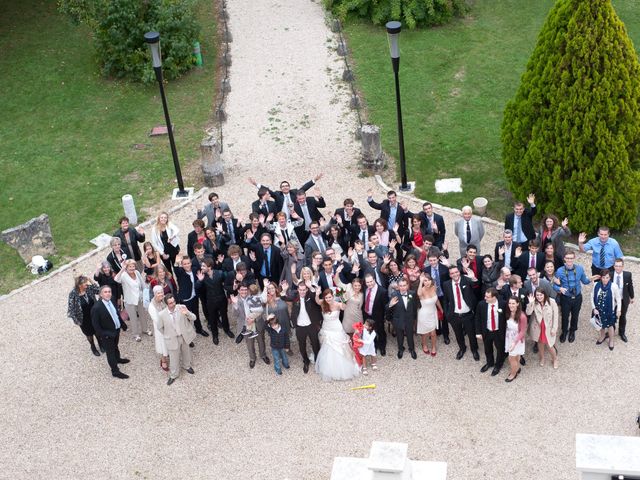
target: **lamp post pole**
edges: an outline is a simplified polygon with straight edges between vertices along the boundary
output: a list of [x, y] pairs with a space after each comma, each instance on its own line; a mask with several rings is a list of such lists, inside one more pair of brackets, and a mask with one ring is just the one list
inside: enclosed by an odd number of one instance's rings
[[169, 139], [178, 187], [178, 191], [175, 197], [188, 197], [189, 193], [185, 190], [175, 142], [165, 93], [163, 84], [162, 63], [160, 48], [160, 33], [153, 31], [144, 34], [145, 41], [149, 44], [152, 56], [152, 64], [159, 87]]
[[395, 84], [397, 118], [399, 145], [399, 149], [401, 176], [401, 184], [399, 188], [400, 191], [409, 191], [410, 187], [407, 182], [404, 140], [401, 106], [401, 101], [399, 79], [399, 63], [400, 59], [399, 44], [399, 35], [401, 31], [401, 22], [395, 21], [391, 21], [386, 24], [388, 36], [392, 65], [394, 74]]

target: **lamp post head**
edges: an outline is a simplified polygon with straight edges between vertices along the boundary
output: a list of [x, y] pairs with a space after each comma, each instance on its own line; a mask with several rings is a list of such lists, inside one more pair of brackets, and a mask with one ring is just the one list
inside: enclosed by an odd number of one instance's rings
[[160, 48], [160, 34], [154, 30], [150, 32], [146, 32], [144, 36], [145, 40], [149, 45], [151, 51], [152, 59], [152, 64], [154, 68], [160, 68], [162, 65], [161, 53]]
[[401, 31], [402, 24], [398, 21], [391, 21], [386, 23], [386, 27], [387, 31], [390, 50], [390, 54], [392, 59], [397, 59], [400, 57], [399, 44], [399, 35]]

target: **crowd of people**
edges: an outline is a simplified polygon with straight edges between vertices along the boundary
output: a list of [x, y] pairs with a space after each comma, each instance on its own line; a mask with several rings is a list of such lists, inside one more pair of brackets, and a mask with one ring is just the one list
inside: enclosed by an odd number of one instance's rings
[[[506, 383], [515, 380], [521, 371], [529, 339], [542, 367], [548, 354], [554, 369], [560, 366], [558, 343], [574, 343], [583, 301], [582, 286], [596, 281], [591, 298], [592, 325], [599, 331], [596, 342], [613, 349], [616, 334], [626, 343], [626, 313], [634, 298], [632, 276], [625, 268], [621, 249], [605, 226], [599, 228], [597, 237], [588, 241], [585, 233], [578, 236], [580, 250], [593, 253], [590, 277], [575, 260], [575, 253], [562, 243], [570, 234], [568, 218], [561, 221], [553, 214], [543, 215], [539, 229], [534, 228], [535, 194], [516, 204], [506, 217], [504, 231], [492, 254], [480, 252], [484, 232], [483, 222], [466, 205], [453, 230], [463, 256], [450, 259], [445, 221], [428, 201], [415, 213], [391, 191], [378, 203], [369, 190], [367, 204], [380, 215], [368, 219], [349, 197], [331, 216], [321, 213], [327, 206], [317, 184], [322, 174], [295, 190], [284, 180], [276, 191], [249, 178], [258, 191], [249, 216], [234, 215], [227, 203], [211, 192], [206, 205], [196, 214], [185, 244], [179, 230], [165, 211], [160, 213], [150, 231], [132, 227], [124, 216], [111, 241], [111, 251], [92, 275], [78, 275], [68, 300], [68, 315], [84, 333], [94, 356], [105, 352], [113, 377], [129, 378], [119, 367], [129, 362], [119, 351], [120, 331], [129, 329], [136, 343], [153, 336], [161, 368], [168, 373], [170, 386], [184, 369], [193, 375], [191, 350], [198, 335], [219, 344], [221, 331], [234, 342], [246, 344], [250, 369], [255, 367], [258, 357], [279, 375], [290, 367], [291, 343], [295, 337], [305, 374], [311, 365], [324, 380], [346, 380], [378, 369], [377, 355], [386, 356], [389, 337], [395, 337], [398, 360], [406, 353], [416, 360], [419, 351], [436, 358], [440, 341], [449, 346], [451, 329], [457, 344], [456, 359], [461, 360], [469, 349], [475, 361], [480, 361], [479, 340], [484, 348], [484, 363], [479, 371], [498, 375], [507, 359], [509, 367]], [[267, 354], [266, 336], [270, 342], [271, 357]]]

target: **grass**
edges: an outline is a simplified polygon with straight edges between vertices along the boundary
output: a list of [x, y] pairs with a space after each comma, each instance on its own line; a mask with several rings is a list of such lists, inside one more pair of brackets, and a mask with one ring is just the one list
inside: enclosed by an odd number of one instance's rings
[[[476, 0], [467, 18], [457, 20], [446, 26], [424, 30], [403, 31], [400, 38], [401, 51], [400, 78], [407, 169], [409, 180], [417, 180], [416, 195], [438, 203], [459, 208], [481, 195], [489, 199], [487, 215], [500, 220], [511, 207], [513, 198], [508, 190], [502, 166], [500, 132], [504, 106], [514, 96], [542, 25], [554, 2], [550, 0]], [[350, 21], [345, 28], [353, 60], [357, 83], [364, 96], [369, 121], [380, 126], [383, 147], [392, 157], [399, 158], [393, 78], [385, 29], [359, 21]], [[614, 5], [637, 48], [640, 44], [640, 14], [633, 0], [614, 0]], [[435, 179], [460, 176], [463, 186], [463, 193], [439, 194], [435, 192]], [[616, 234], [629, 253], [640, 254], [639, 229]]]
[[[165, 123], [157, 85], [144, 86], [101, 78], [94, 58], [92, 42], [87, 28], [74, 26], [57, 12], [55, 0], [26, 0], [0, 3], [0, 104], [3, 108], [0, 124], [0, 231], [44, 213], [49, 214], [54, 239], [59, 253], [52, 261], [57, 265], [93, 248], [89, 240], [103, 232], [113, 232], [122, 213], [121, 196], [129, 192], [134, 196], [138, 212], [168, 195], [175, 178], [167, 137], [152, 139], [147, 135], [153, 126]], [[204, 127], [210, 119], [215, 91], [215, 54], [214, 50], [215, 18], [213, 1], [199, 0], [197, 14], [202, 25], [201, 44], [205, 66], [166, 86], [169, 108], [176, 131], [176, 142], [184, 172], [189, 172], [188, 164], [197, 158]], [[5, 244], [0, 244], [0, 295], [33, 278], [16, 252]], [[191, 185], [200, 181], [185, 175], [185, 184]], [[139, 150], [133, 148], [133, 144], [146, 144], [146, 148]]]

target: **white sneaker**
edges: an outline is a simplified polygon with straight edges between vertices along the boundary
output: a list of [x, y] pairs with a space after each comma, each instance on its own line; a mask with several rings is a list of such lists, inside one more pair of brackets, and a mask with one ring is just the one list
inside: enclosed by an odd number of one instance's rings
[[362, 370], [362, 374], [364, 375], [368, 375], [368, 372], [366, 368], [363, 368]]
[[141, 342], [141, 338], [138, 334], [135, 338], [136, 343], [137, 342]]
[[149, 336], [153, 336], [153, 331], [151, 330], [149, 330], [145, 333]]

